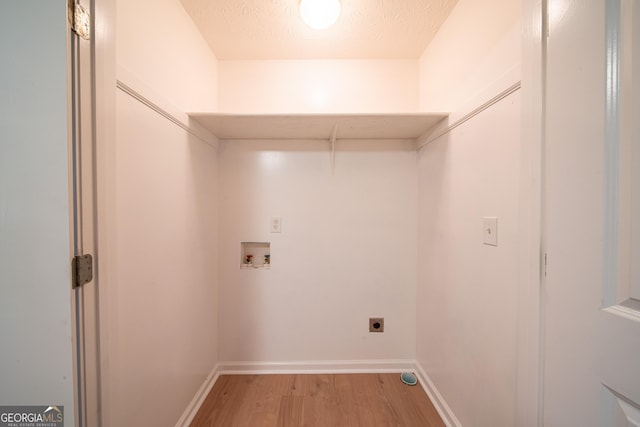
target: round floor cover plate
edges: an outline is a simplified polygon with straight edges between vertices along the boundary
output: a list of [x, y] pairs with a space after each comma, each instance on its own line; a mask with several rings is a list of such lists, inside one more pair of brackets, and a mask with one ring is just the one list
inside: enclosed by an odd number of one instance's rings
[[413, 373], [405, 372], [401, 374], [401, 378], [402, 382], [408, 385], [412, 386], [417, 384], [417, 378]]

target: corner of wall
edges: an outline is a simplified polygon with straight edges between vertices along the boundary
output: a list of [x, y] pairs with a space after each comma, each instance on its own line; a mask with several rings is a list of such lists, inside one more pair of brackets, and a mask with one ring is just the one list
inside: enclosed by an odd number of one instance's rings
[[216, 111], [218, 94], [218, 68], [217, 59], [185, 10], [179, 0], [118, 0], [116, 25], [117, 64], [148, 84], [156, 92], [160, 93], [184, 112], [207, 111]]
[[479, 3], [472, 0], [459, 0], [452, 12], [435, 37], [422, 54], [419, 61], [419, 111], [458, 111], [490, 86], [508, 71], [518, 67], [521, 61], [521, 3], [507, 0], [493, 0]]
[[211, 371], [201, 386], [198, 390], [180, 418], [176, 423], [175, 427], [189, 427], [213, 387], [220, 376], [220, 368], [219, 364], [216, 364]]
[[463, 427], [438, 390], [435, 385], [422, 366], [420, 362], [416, 361], [414, 370], [421, 386], [433, 404], [441, 418], [447, 427]]

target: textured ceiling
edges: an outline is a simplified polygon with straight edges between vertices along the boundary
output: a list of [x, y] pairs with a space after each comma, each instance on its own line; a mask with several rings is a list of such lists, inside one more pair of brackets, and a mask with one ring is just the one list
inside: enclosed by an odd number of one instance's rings
[[362, 59], [366, 58], [385, 59], [417, 59], [458, 0], [341, 0], [342, 12], [338, 22], [327, 30], [314, 30], [307, 27], [302, 21], [299, 14], [299, 0], [180, 0], [219, 59]]

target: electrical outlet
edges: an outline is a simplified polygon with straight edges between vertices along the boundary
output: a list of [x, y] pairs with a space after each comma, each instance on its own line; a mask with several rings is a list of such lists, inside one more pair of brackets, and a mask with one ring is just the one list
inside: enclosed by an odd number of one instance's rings
[[384, 318], [369, 318], [369, 332], [384, 332]]
[[281, 218], [278, 216], [273, 216], [272, 218], [271, 216], [270, 227], [271, 233], [281, 233]]

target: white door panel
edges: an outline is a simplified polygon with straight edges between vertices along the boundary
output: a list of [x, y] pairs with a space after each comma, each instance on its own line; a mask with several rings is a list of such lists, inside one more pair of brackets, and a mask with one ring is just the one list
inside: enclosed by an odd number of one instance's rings
[[[640, 306], [638, 286], [634, 281], [634, 272], [638, 262], [634, 239], [634, 231], [640, 224], [640, 211], [636, 208], [637, 199], [634, 195], [640, 186], [638, 170], [633, 168], [638, 149], [638, 97], [638, 52], [640, 21], [638, 0], [608, 0], [605, 4], [606, 87], [604, 149], [604, 236], [605, 250], [603, 256], [605, 262], [602, 281], [603, 301], [602, 314], [598, 322], [600, 347], [599, 362], [603, 387], [615, 398], [615, 408], [623, 411], [628, 426], [640, 422], [638, 415], [640, 399]], [[612, 399], [603, 398], [600, 405], [602, 414], [610, 413]], [[613, 425], [614, 419], [603, 418], [601, 425]]]
[[638, 282], [640, 210], [640, 174], [638, 126], [640, 116], [638, 83], [640, 72], [638, 51], [640, 20], [638, 0], [549, 0], [549, 33], [547, 43], [545, 170], [545, 249], [548, 261], [544, 294], [544, 319], [543, 425], [548, 426], [631, 426], [640, 423], [640, 286]]
[[630, 184], [627, 188], [627, 194], [630, 214], [628, 218], [630, 254], [628, 271], [630, 275], [630, 296], [635, 299], [640, 300], [640, 118], [640, 2], [628, 0], [622, 3], [621, 17], [622, 15], [621, 42], [622, 48], [621, 85], [623, 130], [621, 139], [623, 156], [626, 161], [624, 166], [629, 172], [628, 177]]

